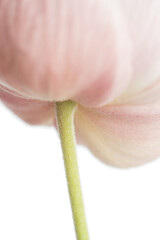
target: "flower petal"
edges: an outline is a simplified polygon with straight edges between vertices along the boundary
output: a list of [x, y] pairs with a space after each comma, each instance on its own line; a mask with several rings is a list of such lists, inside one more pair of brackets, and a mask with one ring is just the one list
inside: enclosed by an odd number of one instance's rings
[[160, 104], [153, 103], [155, 104], [135, 105], [124, 105], [106, 106], [102, 108], [96, 109], [86, 109], [80, 106], [76, 114], [75, 124], [76, 123], [79, 138], [82, 144], [84, 144], [99, 158], [104, 162], [119, 167], [128, 167], [140, 165], [150, 161], [154, 159], [160, 155]]
[[119, 98], [114, 103], [125, 103], [131, 101], [136, 97], [148, 89], [156, 85], [158, 81], [160, 84], [160, 32], [159, 28], [160, 24], [160, 16], [159, 12], [160, 6], [160, 0], [144, 0], [140, 1], [136, 0], [121, 0], [121, 6], [128, 22], [128, 30], [132, 44], [133, 51], [132, 52], [133, 56], [132, 57], [132, 73], [131, 82], [126, 92]]
[[127, 33], [125, 20], [118, 3], [110, 1], [98, 0], [83, 0], [79, 1], [71, 0], [66, 1], [64, 0], [18, 0], [14, 1], [4, 0], [0, 0], [0, 64], [1, 84], [14, 89], [26, 97], [48, 101], [73, 99], [86, 105], [95, 106], [105, 103], [112, 100], [122, 92], [123, 92], [130, 80], [131, 65], [130, 62], [130, 44]]
[[45, 125], [43, 124], [50, 126], [55, 125], [55, 121], [54, 104], [50, 102], [45, 102], [36, 100], [28, 99], [25, 98], [19, 95], [16, 94], [18, 93], [11, 92], [7, 89], [1, 86], [0, 87], [0, 98], [5, 105], [13, 112], [22, 119], [26, 122], [33, 125]]

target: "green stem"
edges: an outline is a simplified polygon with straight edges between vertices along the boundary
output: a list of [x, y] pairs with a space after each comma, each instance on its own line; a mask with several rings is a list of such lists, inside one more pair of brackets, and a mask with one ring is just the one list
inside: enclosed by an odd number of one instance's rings
[[76, 103], [75, 103], [71, 101], [67, 101], [63, 102], [57, 102], [56, 105], [56, 110], [57, 124], [59, 131], [64, 160], [67, 180], [68, 184], [68, 188], [70, 197], [70, 200], [72, 208], [72, 212], [74, 221], [77, 240], [89, 240], [88, 231], [86, 222], [85, 213], [82, 195], [79, 176], [77, 160], [76, 152], [73, 120], [75, 108], [76, 108]]

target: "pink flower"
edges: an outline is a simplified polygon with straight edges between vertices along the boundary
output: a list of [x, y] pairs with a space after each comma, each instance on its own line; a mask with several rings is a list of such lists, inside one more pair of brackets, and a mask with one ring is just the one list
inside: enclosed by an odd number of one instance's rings
[[117, 0], [111, 1], [105, 0], [17, 0], [13, 1], [5, 0], [0, 0], [0, 97], [7, 107], [24, 120], [32, 124], [54, 124], [54, 109], [53, 102], [71, 99], [79, 103], [75, 116], [75, 123], [78, 142], [84, 144], [100, 159], [109, 164], [121, 167], [127, 167], [139, 165], [154, 159], [160, 155], [160, 33], [159, 29], [160, 25], [160, 0]]

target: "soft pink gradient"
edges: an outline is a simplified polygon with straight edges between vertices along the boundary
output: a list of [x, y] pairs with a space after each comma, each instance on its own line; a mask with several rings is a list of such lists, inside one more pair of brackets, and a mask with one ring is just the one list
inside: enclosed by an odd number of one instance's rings
[[160, 33], [159, 29], [160, 23], [160, 0], [116, 0], [112, 1], [108, 0], [31, 0], [0, 0], [0, 97], [4, 104], [25, 121], [31, 124], [40, 124], [55, 125], [54, 102], [71, 99], [79, 103], [75, 116], [75, 123], [77, 138], [79, 142], [87, 146], [97, 157], [111, 165], [122, 167], [136, 166], [152, 160], [160, 155]]
[[71, 99], [75, 100], [89, 106], [98, 106], [112, 100], [126, 88], [130, 80], [131, 70], [131, 65], [130, 58], [131, 48], [124, 17], [118, 5], [110, 1], [96, 0], [67, 0], [16, 0], [12, 1], [8, 0], [0, 0], [0, 66], [1, 84], [9, 88], [12, 88], [25, 96], [45, 101], [57, 101]]

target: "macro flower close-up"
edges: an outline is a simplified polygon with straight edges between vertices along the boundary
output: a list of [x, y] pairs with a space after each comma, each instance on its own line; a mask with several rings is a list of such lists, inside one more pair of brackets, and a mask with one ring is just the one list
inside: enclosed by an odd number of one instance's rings
[[1, 88], [0, 96], [3, 102], [14, 112], [23, 119], [32, 124], [54, 124], [54, 117], [53, 102], [71, 99], [79, 103], [75, 119], [76, 129], [79, 142], [86, 145], [99, 158], [112, 165], [123, 167], [128, 167], [142, 164], [158, 157], [160, 153], [160, 131], [160, 109], [159, 105], [160, 97], [160, 48], [159, 44], [160, 40], [159, 28], [160, 20], [159, 10], [160, 0], [148, 1], [129, 1], [125, 0], [117, 1], [90, 0], [86, 1], [55, 1], [51, 0], [43, 1], [12, 1], [8, 4], [8, 0], [0, 0], [0, 60]]
[[115, 0], [111, 1], [107, 0], [30, 0], [0, 0], [0, 99], [9, 109], [26, 122], [32, 125], [45, 125], [57, 127], [56, 116], [56, 103], [71, 101], [76, 104], [74, 111], [75, 136], [78, 144], [84, 145], [101, 161], [112, 166], [124, 168], [138, 166], [156, 159], [160, 156], [160, 23], [160, 0]]

